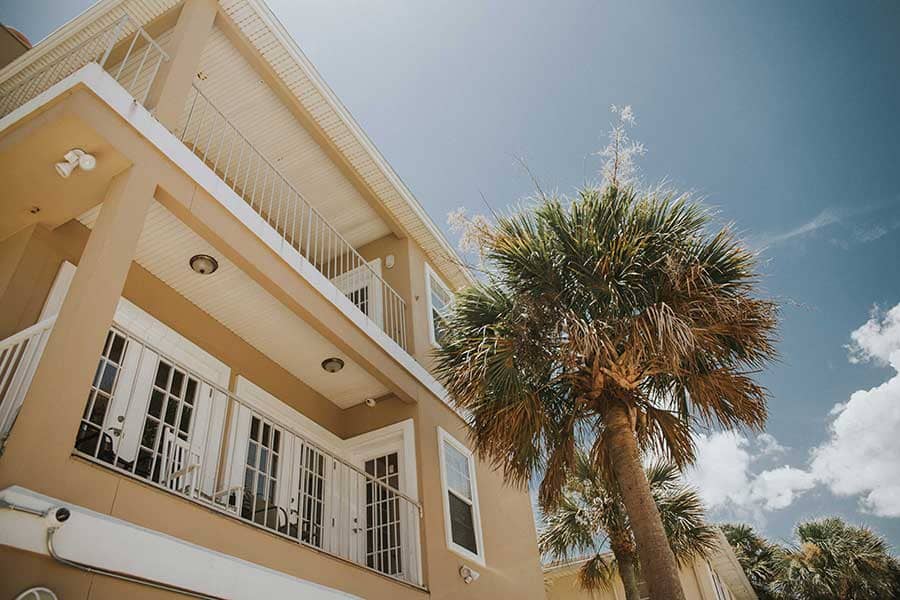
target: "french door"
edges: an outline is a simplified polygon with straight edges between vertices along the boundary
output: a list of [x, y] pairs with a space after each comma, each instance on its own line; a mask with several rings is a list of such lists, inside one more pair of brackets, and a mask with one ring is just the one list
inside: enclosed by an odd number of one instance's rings
[[373, 478], [366, 481], [365, 508], [365, 560], [368, 567], [390, 575], [397, 575], [403, 572], [404, 560], [401, 539], [401, 500], [391, 488], [400, 489], [399, 458], [397, 451], [388, 454], [365, 460], [364, 471]]

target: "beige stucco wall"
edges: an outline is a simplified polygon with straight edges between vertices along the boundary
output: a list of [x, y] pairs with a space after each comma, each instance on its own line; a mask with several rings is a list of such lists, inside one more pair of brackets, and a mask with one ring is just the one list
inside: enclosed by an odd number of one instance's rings
[[[436, 426], [442, 427], [464, 442], [466, 433], [460, 418], [433, 396], [413, 405], [394, 397], [384, 398], [375, 409], [361, 405], [341, 411], [133, 262], [122, 295], [215, 356], [342, 437], [349, 437], [410, 418], [415, 420], [417, 463], [420, 492], [424, 509], [424, 537], [423, 560], [428, 584], [433, 598], [541, 598], [543, 594], [530, 501], [526, 492], [505, 487], [501, 476], [479, 461], [477, 473], [487, 567], [476, 566], [483, 576], [469, 587], [462, 582], [457, 569], [466, 562], [446, 548]], [[15, 464], [0, 456], [0, 487], [19, 485], [290, 574], [369, 597], [414, 598], [422, 593], [277, 537], [76, 458], [49, 464], [37, 445], [28, 462]], [[74, 220], [52, 231], [37, 226], [0, 244], [0, 265], [16, 262], [10, 278], [31, 282], [4, 294], [0, 314], [6, 314], [5, 306], [29, 306], [29, 316], [16, 325], [25, 327], [35, 320], [52, 282], [52, 275], [64, 259], [76, 264], [90, 231]], [[23, 582], [39, 582], [46, 559], [6, 549], [12, 555], [3, 565], [18, 574], [0, 585], [0, 597], [22, 587]], [[90, 596], [78, 595], [86, 576], [64, 569], [53, 569], [62, 590], [72, 589], [72, 597], [105, 598], [101, 590], [119, 591], [119, 587], [94, 587]], [[73, 424], [47, 422], [42, 434], [51, 438], [73, 436]]]

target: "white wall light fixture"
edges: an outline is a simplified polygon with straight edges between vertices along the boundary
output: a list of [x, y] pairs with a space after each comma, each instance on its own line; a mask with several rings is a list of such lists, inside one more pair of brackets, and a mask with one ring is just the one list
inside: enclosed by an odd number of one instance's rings
[[55, 164], [56, 172], [63, 178], [68, 178], [76, 168], [80, 168], [85, 171], [92, 171], [96, 166], [96, 157], [87, 153], [82, 149], [74, 148], [67, 152], [63, 157], [64, 161]]
[[480, 576], [480, 573], [466, 565], [462, 565], [459, 570], [459, 573], [465, 584], [470, 584], [477, 580]]

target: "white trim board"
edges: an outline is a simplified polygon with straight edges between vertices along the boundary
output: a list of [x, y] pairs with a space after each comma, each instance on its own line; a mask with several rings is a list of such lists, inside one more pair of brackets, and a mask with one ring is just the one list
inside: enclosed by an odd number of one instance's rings
[[[344, 592], [292, 576], [152, 530], [17, 486], [13, 486], [0, 491], [0, 498], [14, 504], [43, 512], [51, 508], [65, 506], [72, 514], [54, 536], [54, 548], [63, 557], [93, 566], [116, 571], [224, 598], [255, 600], [260, 597], [260, 590], [265, 590], [264, 597], [279, 598], [295, 597], [316, 600], [345, 600], [359, 597]], [[52, 523], [47, 519], [14, 510], [0, 510], [0, 544], [48, 556], [46, 544], [47, 529]]]

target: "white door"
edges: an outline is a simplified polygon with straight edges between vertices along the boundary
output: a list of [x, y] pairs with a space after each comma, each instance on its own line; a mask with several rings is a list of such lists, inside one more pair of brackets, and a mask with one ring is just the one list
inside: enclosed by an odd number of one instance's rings
[[361, 266], [350, 270], [332, 279], [332, 283], [346, 296], [367, 316], [382, 328], [384, 324], [383, 311], [383, 286], [381, 282], [381, 259], [375, 259], [366, 266]]
[[399, 452], [395, 451], [365, 460], [363, 465], [365, 472], [373, 478], [367, 480], [363, 508], [365, 532], [365, 565], [386, 574], [398, 576], [408, 569], [403, 544], [403, 529], [405, 525], [405, 503], [393, 490], [401, 490], [400, 459]]

